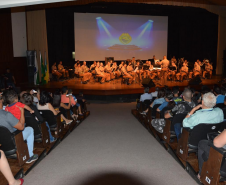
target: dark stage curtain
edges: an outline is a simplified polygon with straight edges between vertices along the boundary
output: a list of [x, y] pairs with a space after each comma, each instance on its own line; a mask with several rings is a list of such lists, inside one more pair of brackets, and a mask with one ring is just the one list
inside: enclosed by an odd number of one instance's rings
[[[60, 8], [46, 9], [47, 31], [50, 67], [55, 62], [62, 60], [64, 64], [73, 66], [74, 62], [72, 58], [72, 51], [74, 51], [74, 12], [102, 13], [121, 14], [143, 15], [166, 16], [169, 18], [168, 25], [168, 49], [167, 54], [169, 59], [174, 55], [178, 58], [185, 57], [188, 61], [193, 62], [198, 59], [208, 58], [213, 62], [214, 70], [216, 65], [217, 51], [218, 25], [218, 16], [203, 9], [190, 7], [167, 6], [161, 5], [142, 4], [120, 3], [94, 3], [92, 4]], [[157, 56], [160, 58], [163, 56]]]

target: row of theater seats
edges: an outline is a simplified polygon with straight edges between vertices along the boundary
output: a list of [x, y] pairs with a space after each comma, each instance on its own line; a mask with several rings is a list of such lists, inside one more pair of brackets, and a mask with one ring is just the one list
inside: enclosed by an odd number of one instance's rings
[[[215, 124], [207, 124], [203, 123], [196, 126], [191, 130], [184, 128], [181, 136], [178, 142], [173, 127], [174, 123], [182, 123], [184, 118], [185, 118], [186, 114], [179, 114], [173, 117], [173, 120], [165, 119], [166, 123], [162, 133], [157, 132], [154, 128], [151, 123], [152, 119], [156, 118], [163, 118], [163, 120], [165, 116], [155, 110], [161, 105], [156, 105], [148, 111], [147, 115], [140, 114], [146, 109], [146, 106], [151, 104], [150, 100], [145, 100], [144, 102], [140, 102], [139, 101], [140, 105], [138, 109], [133, 109], [132, 113], [140, 122], [159, 142], [181, 165], [194, 179], [197, 183], [201, 183], [197, 177], [198, 169], [198, 145], [199, 141], [203, 140], [207, 140], [208, 135], [212, 133], [222, 132], [226, 127], [226, 122]], [[226, 174], [220, 170], [221, 166], [225, 159], [226, 155], [226, 150], [220, 148], [216, 148], [210, 140], [208, 145], [211, 147], [208, 160], [203, 164], [200, 181], [205, 185], [211, 185], [226, 184]]]
[[[0, 145], [1, 143], [0, 149], [3, 150], [7, 158], [12, 171], [16, 178], [20, 178], [28, 174], [31, 169], [36, 165], [47, 155], [67, 136], [88, 116], [91, 114], [87, 109], [85, 104], [83, 111], [84, 115], [78, 117], [79, 123], [74, 120], [71, 124], [67, 125], [65, 123], [61, 122], [61, 118], [60, 114], [55, 116], [52, 111], [48, 110], [43, 110], [39, 111], [43, 118], [48, 122], [53, 137], [58, 139], [55, 142], [51, 143], [50, 142], [49, 134], [47, 129], [46, 122], [40, 123], [36, 120], [34, 116], [29, 117], [25, 117], [26, 126], [29, 126], [33, 128], [36, 127], [34, 135], [34, 153], [39, 154], [39, 159], [33, 163], [27, 165], [26, 161], [29, 159], [29, 155], [27, 146], [26, 141], [23, 140], [23, 136], [21, 131], [17, 130], [18, 131], [12, 133], [6, 128], [0, 125]], [[7, 182], [3, 175], [0, 172], [0, 185], [6, 185]], [[67, 117], [70, 118], [70, 110], [67, 110]], [[76, 111], [74, 108], [74, 112], [76, 115]]]

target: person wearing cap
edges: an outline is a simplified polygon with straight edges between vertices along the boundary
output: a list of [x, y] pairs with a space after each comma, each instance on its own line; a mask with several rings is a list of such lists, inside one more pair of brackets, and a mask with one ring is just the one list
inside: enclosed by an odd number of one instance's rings
[[205, 71], [203, 73], [203, 78], [205, 78], [206, 74], [209, 74], [211, 79], [212, 77], [212, 73], [213, 67], [209, 62], [207, 59], [205, 66]]

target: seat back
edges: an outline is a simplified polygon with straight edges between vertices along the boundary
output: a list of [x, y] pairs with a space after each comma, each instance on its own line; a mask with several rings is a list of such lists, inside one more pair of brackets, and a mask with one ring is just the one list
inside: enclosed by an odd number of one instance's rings
[[187, 114], [185, 113], [181, 113], [183, 114], [176, 114], [173, 118], [171, 125], [171, 130], [174, 130], [174, 125], [178, 123], [181, 123], [182, 126], [183, 121]]
[[146, 108], [150, 107], [150, 105], [152, 102], [152, 100], [151, 99], [147, 99], [143, 101], [144, 104]]
[[25, 116], [25, 119], [26, 127], [28, 126], [33, 128], [34, 130], [34, 135], [35, 139], [40, 138], [41, 136], [41, 130], [39, 124], [39, 123], [35, 118], [33, 115], [28, 115], [30, 116]]
[[52, 111], [48, 110], [41, 110], [39, 111], [43, 118], [45, 118], [48, 123], [50, 127], [56, 127], [57, 124], [56, 117], [53, 113]]
[[197, 148], [199, 141], [206, 139], [207, 139], [207, 134], [213, 132], [217, 132], [222, 129], [220, 128], [224, 125], [222, 124], [226, 124], [226, 122], [223, 122], [221, 123], [208, 124], [204, 123], [199, 124], [193, 128], [190, 132], [188, 143], [190, 148]]
[[1, 151], [2, 149], [7, 156], [10, 155], [12, 155], [16, 153], [16, 151], [17, 151], [15, 142], [13, 134], [5, 127], [4, 126], [0, 126], [0, 135]]
[[153, 108], [152, 109], [152, 117], [155, 117], [156, 115], [156, 109], [162, 104], [155, 104]]
[[218, 105], [217, 103], [215, 107], [217, 107], [223, 109], [225, 107], [224, 103], [218, 103]]

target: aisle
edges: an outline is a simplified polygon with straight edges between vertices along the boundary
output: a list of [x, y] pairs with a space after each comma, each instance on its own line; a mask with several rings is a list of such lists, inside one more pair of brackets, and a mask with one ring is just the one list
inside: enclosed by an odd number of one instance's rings
[[63, 141], [31, 171], [25, 179], [25, 185], [88, 185], [167, 185], [192, 185], [196, 183], [168, 153], [161, 146], [140, 124], [131, 113], [131, 109], [135, 107], [135, 103], [116, 103], [112, 104], [92, 104], [87, 107], [91, 112], [90, 116]]

